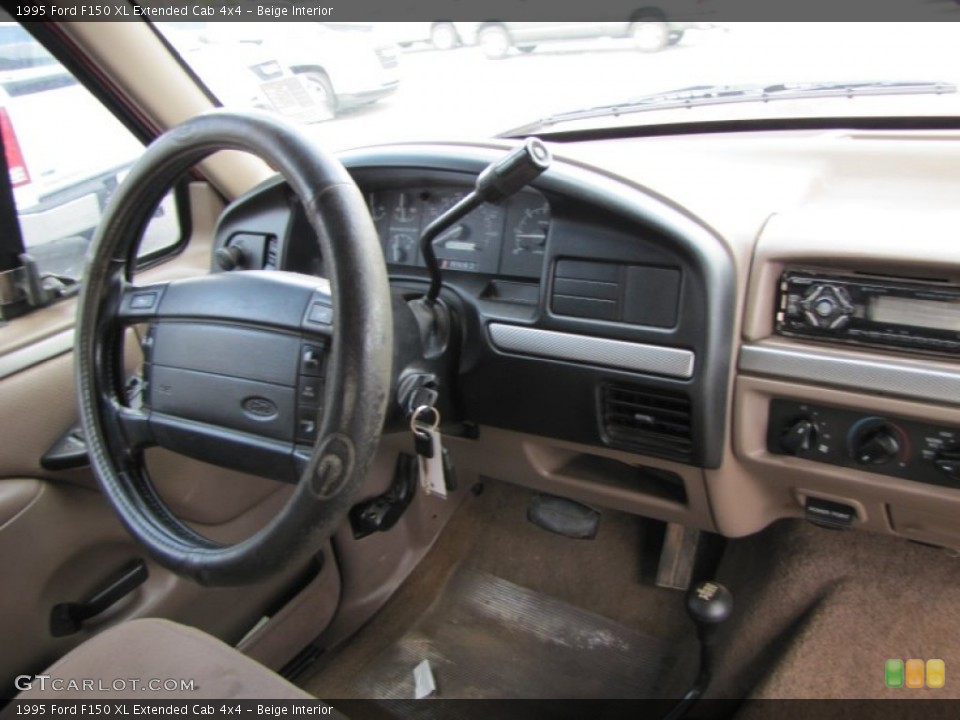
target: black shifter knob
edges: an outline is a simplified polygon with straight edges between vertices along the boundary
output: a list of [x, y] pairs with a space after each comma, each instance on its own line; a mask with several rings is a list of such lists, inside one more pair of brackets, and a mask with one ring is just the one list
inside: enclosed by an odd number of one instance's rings
[[664, 720], [681, 720], [710, 684], [714, 665], [713, 650], [719, 626], [731, 616], [733, 609], [733, 597], [729, 590], [722, 585], [712, 581], [703, 581], [692, 587], [686, 597], [686, 610], [697, 627], [697, 633], [700, 644], [700, 667], [698, 675], [692, 687], [665, 717]]
[[692, 587], [687, 596], [686, 607], [688, 614], [702, 632], [714, 628], [728, 619], [733, 611], [733, 597], [729, 590], [719, 583], [708, 581], [703, 581]]
[[538, 138], [528, 138], [525, 142], [505, 157], [488, 166], [479, 176], [476, 182], [476, 193], [486, 202], [497, 202], [516, 193], [545, 171], [551, 163], [551, 152]]

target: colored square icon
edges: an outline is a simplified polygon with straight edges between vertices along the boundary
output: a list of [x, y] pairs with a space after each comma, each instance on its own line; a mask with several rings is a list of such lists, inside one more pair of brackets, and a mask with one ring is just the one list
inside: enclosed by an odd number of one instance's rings
[[922, 688], [924, 685], [924, 680], [925, 664], [923, 660], [917, 659], [907, 659], [905, 666], [905, 685], [909, 688]]
[[887, 659], [885, 665], [885, 676], [886, 686], [890, 688], [899, 688], [903, 686], [904, 682], [904, 664], [902, 660], [898, 659]]
[[926, 666], [926, 683], [928, 688], [940, 688], [944, 687], [945, 681], [945, 664], [943, 660], [939, 659], [932, 659], [927, 661]]

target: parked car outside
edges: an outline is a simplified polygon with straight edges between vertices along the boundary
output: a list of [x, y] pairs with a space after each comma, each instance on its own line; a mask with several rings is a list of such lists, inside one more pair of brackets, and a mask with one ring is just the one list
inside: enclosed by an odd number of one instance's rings
[[[525, 54], [534, 51], [539, 44], [557, 41], [584, 40], [608, 37], [630, 39], [638, 51], [651, 53], [658, 52], [669, 46], [678, 44], [688, 30], [710, 27], [704, 23], [671, 21], [667, 13], [659, 7], [647, 7], [638, 10], [627, 19], [622, 21], [590, 22], [509, 22], [491, 21], [474, 24], [475, 41], [487, 57], [494, 59], [504, 58], [513, 47]], [[471, 27], [460, 28], [461, 33], [470, 38]]]
[[[285, 70], [276, 58], [257, 43], [218, 43], [210, 34], [207, 22], [161, 22], [154, 25], [186, 62], [200, 74], [208, 88], [225, 104], [269, 110], [273, 108], [262, 85], [285, 74]], [[250, 73], [236, 73], [236, 67], [247, 67]]]
[[[370, 24], [329, 24], [316, 22], [294, 23], [238, 23], [209, 23], [203, 36], [207, 43], [221, 45], [260, 46], [264, 55], [276, 59], [288, 76], [279, 75], [263, 86], [267, 99], [279, 111], [307, 122], [316, 122], [331, 119], [341, 112], [376, 102], [396, 92], [400, 79], [398, 46]], [[207, 74], [200, 68], [201, 77], [206, 80]]]
[[472, 27], [477, 23], [465, 23], [446, 20], [439, 20], [431, 22], [399, 22], [381, 23], [385, 33], [401, 47], [407, 48], [417, 44], [429, 45], [438, 50], [450, 50], [466, 44], [472, 43], [475, 38], [476, 30]]
[[[120, 176], [142, 152], [142, 147], [129, 133], [123, 132], [116, 119], [88, 94], [48, 51], [17, 23], [4, 21], [0, 26], [0, 126], [7, 163], [25, 246], [44, 272], [75, 277], [79, 275], [87, 244], [107, 202], [119, 183]], [[66, 128], [62, 121], [64, 108], [69, 108], [70, 124]]]

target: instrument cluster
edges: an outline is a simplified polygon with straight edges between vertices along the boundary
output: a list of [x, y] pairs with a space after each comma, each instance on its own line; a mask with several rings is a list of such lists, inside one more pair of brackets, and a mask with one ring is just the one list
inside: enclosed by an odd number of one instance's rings
[[[487, 204], [476, 209], [461, 221], [441, 234], [433, 243], [441, 269], [539, 279], [545, 255], [551, 216], [549, 202], [539, 193], [528, 189], [497, 205]], [[424, 228], [467, 196], [469, 189], [433, 186], [391, 190], [367, 190], [365, 196], [369, 210], [378, 232], [387, 263], [392, 265], [421, 267], [425, 265], [419, 249], [419, 240]]]

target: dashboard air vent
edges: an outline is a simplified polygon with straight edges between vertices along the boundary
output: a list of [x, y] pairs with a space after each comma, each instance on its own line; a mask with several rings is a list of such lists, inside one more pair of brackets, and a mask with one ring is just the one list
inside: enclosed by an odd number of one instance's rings
[[633, 385], [608, 383], [600, 387], [600, 415], [604, 434], [614, 444], [628, 445], [647, 454], [689, 462], [692, 456], [691, 404], [689, 398], [682, 394], [650, 389]]

